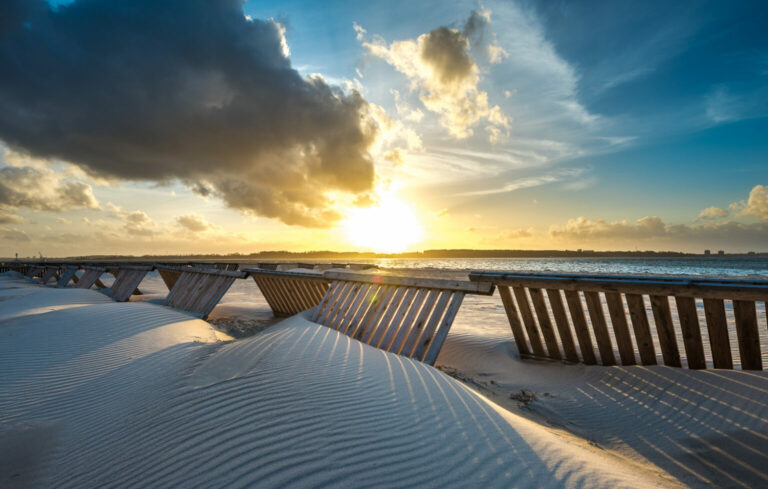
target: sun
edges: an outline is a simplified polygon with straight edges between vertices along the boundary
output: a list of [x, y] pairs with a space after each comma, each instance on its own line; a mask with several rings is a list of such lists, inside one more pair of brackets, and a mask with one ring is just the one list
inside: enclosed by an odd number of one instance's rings
[[410, 206], [395, 197], [388, 196], [381, 199], [377, 205], [370, 207], [353, 209], [342, 225], [352, 243], [357, 247], [378, 252], [393, 253], [405, 251], [408, 247], [421, 240], [423, 232], [421, 224]]

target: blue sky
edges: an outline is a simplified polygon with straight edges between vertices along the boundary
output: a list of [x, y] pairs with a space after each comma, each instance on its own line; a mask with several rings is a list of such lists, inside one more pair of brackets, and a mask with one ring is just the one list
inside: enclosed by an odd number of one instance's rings
[[[763, 2], [589, 2], [547, 1], [370, 2], [248, 1], [243, 7], [244, 15], [282, 25], [291, 65], [304, 77], [320, 76], [329, 84], [362, 94], [379, 129], [370, 151], [376, 174], [364, 200], [376, 203], [395, 198], [409, 207], [424, 228], [419, 240], [408, 247], [660, 249], [748, 251], [768, 242], [768, 58], [768, 36], [764, 28], [768, 5]], [[138, 246], [149, 251], [189, 248], [203, 241], [241, 249], [351, 247], [341, 231], [344, 215], [358, 205], [329, 194], [340, 221], [312, 229], [237, 204], [219, 189], [218, 198], [193, 192], [187, 175], [156, 181], [142, 178], [96, 179], [88, 172], [77, 177], [91, 187], [97, 205], [51, 211], [7, 204], [5, 211], [21, 217], [4, 225], [7, 236], [27, 235], [29, 242], [11, 242], [2, 249], [33, 247], [42, 237], [40, 222], [54, 231], [57, 217], [85, 229], [82, 218], [94, 213], [115, 229], [113, 246], [129, 212], [143, 212], [154, 227], [168, 222], [179, 228], [176, 242], [147, 233]], [[467, 58], [471, 67], [456, 84], [439, 81], [440, 73], [416, 52], [443, 26], [464, 44], [461, 53], [442, 51], [451, 63]], [[177, 217], [190, 213], [211, 226], [204, 229], [205, 240], [192, 239]], [[10, 145], [7, 161], [26, 148]], [[483, 24], [477, 31], [466, 26], [470, 17]], [[68, 160], [56, 164], [80, 168], [80, 162]], [[457, 67], [446, 64], [444, 76]]]

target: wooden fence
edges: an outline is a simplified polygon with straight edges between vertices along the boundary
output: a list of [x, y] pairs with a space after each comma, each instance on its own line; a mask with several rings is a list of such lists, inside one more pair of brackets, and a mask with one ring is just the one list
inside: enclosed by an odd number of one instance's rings
[[290, 316], [319, 305], [330, 285], [330, 280], [319, 274], [268, 270], [256, 268], [243, 270], [253, 278], [276, 317]]
[[78, 266], [64, 266], [61, 272], [58, 280], [56, 286], [60, 288], [66, 287], [73, 278], [77, 272], [81, 268]]
[[41, 279], [41, 283], [45, 285], [52, 279], [56, 278], [60, 270], [60, 266], [47, 266], [42, 274]]
[[90, 289], [94, 284], [100, 288], [104, 288], [104, 286], [100, 280], [101, 275], [106, 272], [106, 268], [86, 266], [88, 267], [83, 267], [85, 273], [78, 279], [74, 274], [72, 278], [75, 282], [77, 288]]
[[140, 293], [138, 286], [148, 273], [154, 269], [154, 265], [121, 265], [116, 269], [110, 269], [110, 271], [116, 278], [111, 288], [110, 295], [115, 301], [122, 302], [129, 300], [130, 296], [136, 293]]
[[213, 268], [176, 267], [162, 266], [156, 266], [162, 275], [163, 271], [179, 272], [165, 301], [165, 305], [197, 314], [203, 318], [207, 317], [221, 298], [231, 286], [235, 279], [247, 277], [245, 272], [220, 270]]
[[330, 287], [312, 317], [314, 321], [375, 347], [422, 361], [430, 365], [434, 363], [466, 293], [492, 295], [494, 286], [489, 283], [415, 278], [411, 277], [358, 274], [346, 272], [325, 272], [324, 277], [332, 281]]
[[[767, 335], [766, 324], [759, 328], [756, 303], [768, 301], [768, 281], [665, 278], [660, 277], [480, 272], [471, 272], [470, 279], [474, 281], [491, 281], [498, 287], [518, 350], [521, 355], [595, 364], [610, 365], [617, 364], [613, 343], [617, 348], [621, 365], [635, 365], [639, 362], [644, 365], [657, 365], [655, 342], [660, 347], [663, 364], [681, 368], [682, 362], [678, 340], [682, 343], [688, 368], [705, 369], [707, 364], [702, 337], [702, 318], [706, 326], [712, 363], [715, 368], [730, 369], [734, 367], [733, 357], [737, 354], [743, 370], [762, 370], [760, 330]], [[733, 311], [732, 328], [736, 334], [735, 347], [731, 345], [726, 306]], [[670, 298], [674, 298], [675, 314], [670, 306]], [[603, 303], [609, 311], [606, 317]], [[655, 330], [655, 337], [651, 330], [651, 322]], [[597, 344], [597, 351], [593, 345], [592, 338]], [[701, 304], [702, 314], [696, 304]]]

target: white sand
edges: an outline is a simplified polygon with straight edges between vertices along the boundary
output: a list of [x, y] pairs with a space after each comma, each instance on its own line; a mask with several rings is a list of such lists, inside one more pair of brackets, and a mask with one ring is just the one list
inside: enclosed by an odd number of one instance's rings
[[0, 487], [423, 487], [636, 487], [674, 485], [672, 480], [656, 467], [643, 468], [619, 454], [595, 448], [583, 440], [505, 410], [461, 383], [428, 366], [374, 349], [297, 316], [250, 338], [229, 342], [205, 322], [151, 303], [107, 303], [100, 292], [31, 287], [27, 283], [0, 276], [0, 361]]

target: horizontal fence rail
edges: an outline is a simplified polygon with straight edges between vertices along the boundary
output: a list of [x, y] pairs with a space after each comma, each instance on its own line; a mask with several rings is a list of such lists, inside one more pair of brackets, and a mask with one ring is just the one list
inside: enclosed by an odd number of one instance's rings
[[494, 288], [493, 284], [394, 276], [359, 274], [344, 272], [324, 272], [324, 278], [331, 280], [331, 285], [312, 317], [314, 321], [375, 347], [433, 365], [464, 298], [465, 294], [476, 294], [491, 295]]
[[[661, 361], [668, 366], [683, 367], [683, 358], [690, 369], [716, 368], [733, 369], [735, 357], [743, 370], [762, 370], [761, 337], [768, 335], [765, 315], [768, 298], [768, 281], [629, 276], [486, 272], [471, 272], [471, 281], [491, 281], [498, 288], [519, 353], [524, 356], [606, 365], [654, 365], [658, 363], [657, 348], [661, 354]], [[763, 324], [758, 326], [759, 315]]]
[[274, 315], [278, 317], [284, 317], [293, 315], [318, 305], [330, 287], [330, 280], [318, 273], [309, 273], [267, 270], [255, 268], [242, 270], [253, 278], [266, 300]]

